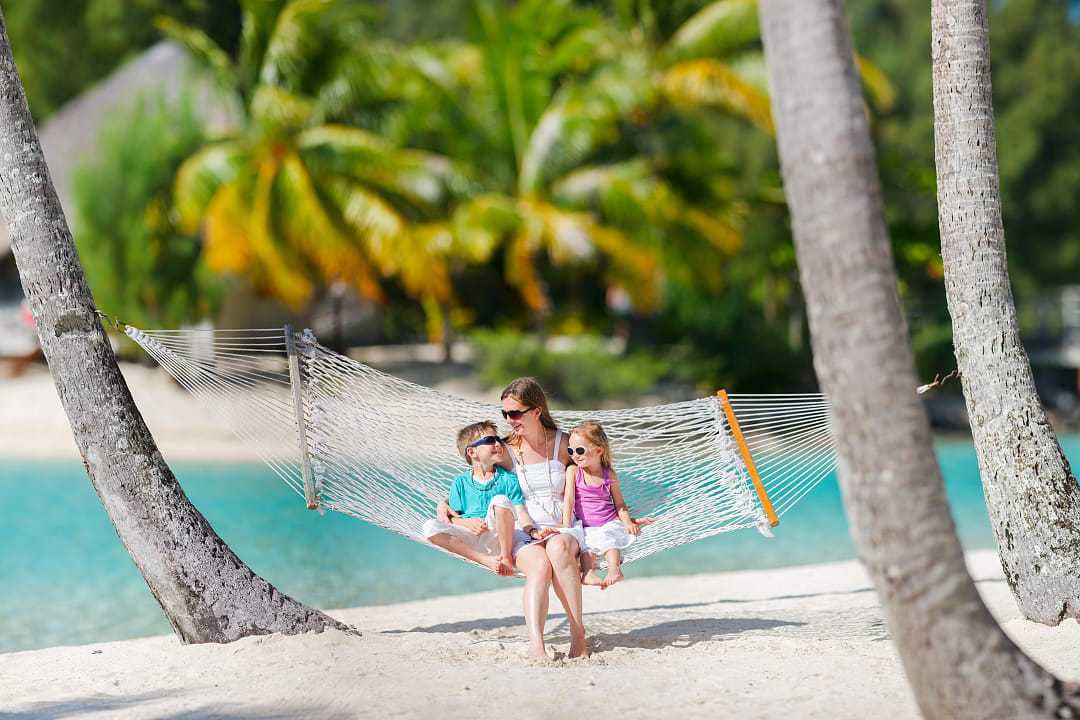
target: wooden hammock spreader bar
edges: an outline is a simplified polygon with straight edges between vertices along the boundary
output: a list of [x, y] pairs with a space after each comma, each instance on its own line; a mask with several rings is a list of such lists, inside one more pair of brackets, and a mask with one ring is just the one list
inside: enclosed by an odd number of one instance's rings
[[741, 454], [769, 523], [771, 527], [776, 527], [779, 521], [760, 477], [742, 433], [726, 391], [721, 389], [716, 393], [723, 407], [728, 423]]
[[308, 509], [313, 510], [319, 508], [318, 499], [313, 481], [307, 439], [303, 401], [301, 391], [301, 381], [298, 356], [296, 350], [293, 329], [291, 325], [285, 325], [284, 330], [290, 377], [298, 435], [298, 440], [306, 504]]

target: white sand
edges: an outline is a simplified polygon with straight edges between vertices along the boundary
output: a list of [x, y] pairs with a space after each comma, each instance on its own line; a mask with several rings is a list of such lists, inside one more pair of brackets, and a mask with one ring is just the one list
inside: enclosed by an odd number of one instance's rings
[[[259, 458], [251, 447], [236, 440], [224, 422], [181, 387], [163, 370], [132, 363], [122, 363], [121, 368], [135, 401], [166, 460], [171, 461], [233, 461], [258, 462]], [[0, 458], [29, 459], [80, 459], [68, 422], [47, 367], [37, 365], [16, 378], [0, 377]], [[480, 387], [472, 377], [443, 379], [433, 377], [428, 385], [466, 398], [491, 400], [494, 395]]]
[[[876, 598], [857, 562], [782, 569], [673, 578], [632, 579], [609, 591], [586, 589], [587, 627], [595, 649], [591, 659], [535, 664], [522, 659], [524, 632], [518, 589], [386, 606], [332, 612], [363, 631], [362, 638], [340, 634], [253, 637], [227, 645], [182, 646], [173, 636], [0, 655], [0, 717], [160, 718], [543, 717], [717, 717], [730, 712], [741, 718], [914, 718], [918, 714], [886, 630]], [[1008, 634], [1046, 667], [1068, 678], [1080, 677], [1080, 627], [1072, 622], [1051, 629], [1022, 620], [1005, 585], [994, 553], [980, 550], [968, 558], [981, 591]], [[549, 625], [549, 645], [562, 655], [569, 645], [562, 616], [555, 613]]]

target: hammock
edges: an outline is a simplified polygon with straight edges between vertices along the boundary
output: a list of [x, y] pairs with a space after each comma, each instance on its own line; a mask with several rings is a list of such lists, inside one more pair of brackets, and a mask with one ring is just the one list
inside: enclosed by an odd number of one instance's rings
[[[145, 331], [125, 325], [125, 333], [219, 418], [313, 509], [340, 511], [422, 543], [423, 522], [433, 517], [436, 501], [446, 497], [452, 478], [467, 467], [454, 446], [459, 428], [481, 420], [493, 420], [506, 432], [498, 406], [453, 396], [394, 377], [321, 346], [310, 331], [197, 329]], [[765, 535], [791, 507], [834, 469], [835, 456], [826, 401], [821, 394], [771, 395], [719, 394], [715, 397], [635, 409], [553, 412], [555, 419], [565, 430], [588, 418], [602, 423], [610, 437], [624, 495], [634, 516], [657, 518], [624, 553], [624, 563], [722, 532], [756, 527]]]

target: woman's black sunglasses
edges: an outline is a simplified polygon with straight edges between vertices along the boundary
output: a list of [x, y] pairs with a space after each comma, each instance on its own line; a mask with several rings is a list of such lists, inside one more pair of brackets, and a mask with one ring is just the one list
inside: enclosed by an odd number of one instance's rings
[[504, 410], [502, 412], [504, 419], [512, 419], [516, 420], [519, 419], [534, 408], [530, 407], [523, 410], [512, 410], [508, 411]]
[[496, 445], [500, 440], [500, 438], [494, 435], [486, 435], [468, 444], [466, 448], [472, 448], [483, 445]]

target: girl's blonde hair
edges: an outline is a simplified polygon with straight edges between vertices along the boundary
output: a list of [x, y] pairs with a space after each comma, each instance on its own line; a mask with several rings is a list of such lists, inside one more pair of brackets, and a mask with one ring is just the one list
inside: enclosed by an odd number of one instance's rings
[[[548, 408], [547, 396], [540, 384], [533, 377], [521, 377], [513, 381], [503, 389], [499, 400], [504, 400], [509, 397], [530, 408], [540, 408], [539, 419], [544, 428], [557, 431], [558, 427]], [[520, 439], [514, 431], [508, 438], [508, 443], [515, 446], [519, 443]]]
[[602, 467], [613, 468], [612, 457], [612, 453], [609, 439], [601, 424], [593, 421], [587, 421], [579, 424], [571, 430], [571, 434], [577, 434], [583, 437], [591, 443], [601, 448], [601, 456], [600, 460]]

